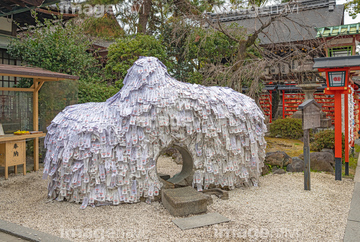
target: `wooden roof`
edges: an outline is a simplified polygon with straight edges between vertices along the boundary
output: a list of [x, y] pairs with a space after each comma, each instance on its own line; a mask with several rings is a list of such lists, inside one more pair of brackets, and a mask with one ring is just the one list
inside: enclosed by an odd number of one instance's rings
[[40, 79], [44, 81], [55, 81], [67, 79], [77, 80], [80, 77], [71, 75], [55, 72], [54, 72], [40, 68], [30, 67], [18, 66], [12, 65], [0, 64], [0, 76], [11, 76], [29, 78], [33, 78]]
[[0, 17], [12, 15], [28, 11], [35, 8], [42, 6], [46, 6], [60, 2], [60, 0], [4, 0], [0, 1]]
[[56, 16], [61, 16], [62, 20], [66, 20], [65, 21], [77, 16], [77, 14], [74, 14], [72, 10], [69, 11], [69, 13], [62, 13], [61, 8], [57, 5], [61, 0], [0, 0], [0, 17], [12, 18], [14, 22], [22, 27], [27, 27], [27, 25], [37, 25], [34, 17], [30, 10], [35, 10], [37, 13], [37, 18], [40, 22], [44, 22], [45, 19], [52, 19]]

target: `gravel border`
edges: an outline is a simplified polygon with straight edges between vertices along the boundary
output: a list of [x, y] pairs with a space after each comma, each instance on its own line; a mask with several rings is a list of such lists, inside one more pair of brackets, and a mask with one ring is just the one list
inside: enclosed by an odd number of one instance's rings
[[340, 181], [335, 181], [334, 176], [330, 174], [320, 173], [311, 173], [311, 191], [304, 191], [303, 178], [303, 173], [287, 173], [283, 175], [267, 175], [260, 178], [261, 187], [239, 188], [229, 192], [229, 200], [221, 200], [213, 196], [213, 204], [208, 206], [208, 212], [217, 212], [229, 218], [231, 222], [189, 230], [182, 231], [172, 222], [173, 216], [158, 202], [150, 203], [122, 204], [118, 206], [89, 207], [84, 210], [79, 210], [80, 204], [51, 201], [47, 200], [47, 181], [41, 179], [42, 171], [29, 173], [25, 176], [20, 175], [12, 176], [7, 180], [0, 178], [0, 219], [74, 241], [117, 241], [126, 239], [132, 241], [144, 240], [173, 241], [215, 241], [219, 239], [226, 239], [240, 241], [258, 240], [271, 241], [338, 241], [343, 239], [347, 219], [354, 185], [353, 180], [344, 178]]

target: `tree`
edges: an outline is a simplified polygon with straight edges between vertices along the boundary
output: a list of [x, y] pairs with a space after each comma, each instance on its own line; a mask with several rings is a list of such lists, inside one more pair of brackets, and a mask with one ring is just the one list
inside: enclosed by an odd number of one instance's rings
[[75, 26], [70, 23], [65, 27], [61, 23], [61, 19], [52, 21], [48, 19], [43, 23], [37, 22], [37, 26], [29, 26], [29, 30], [19, 35], [19, 38], [13, 39], [8, 47], [8, 53], [12, 56], [20, 59], [30, 65], [40, 67], [52, 71], [66, 73], [72, 75], [76, 75], [85, 78], [99, 73], [99, 69], [97, 65], [97, 61], [92, 54], [87, 52], [91, 45], [91, 40], [85, 35], [83, 33], [81, 26]]
[[156, 1], [156, 3], [160, 3], [162, 1], [154, 0], [87, 0], [81, 3], [84, 5], [87, 4], [93, 5], [100, 4], [107, 5], [112, 4], [115, 8], [115, 16], [119, 19], [122, 24], [122, 28], [127, 30], [128, 34], [135, 34], [137, 33], [142, 34], [146, 34], [148, 31], [149, 20], [154, 17], [154, 9], [153, 5]]
[[[127, 30], [127, 34], [146, 34], [150, 35], [154, 34], [159, 34], [159, 29], [161, 29], [164, 22], [171, 18], [173, 16], [178, 16], [179, 11], [178, 7], [182, 5], [182, 0], [107, 0], [87, 0], [81, 3], [93, 5], [100, 4], [108, 5], [106, 4], [113, 4], [115, 9], [115, 14], [122, 26], [122, 28]], [[223, 4], [226, 0], [189, 0], [189, 4], [198, 8], [199, 11], [211, 11], [214, 6]]]
[[349, 15], [354, 19], [356, 18], [358, 13], [360, 13], [360, 0], [353, 0], [348, 2], [347, 2], [343, 5], [345, 5], [345, 10], [346, 8], [349, 12]]
[[128, 37], [119, 39], [112, 45], [108, 49], [108, 59], [106, 69], [111, 74], [113, 79], [121, 85], [123, 80], [127, 73], [127, 71], [140, 56], [152, 56], [156, 57], [160, 60], [171, 69], [171, 64], [166, 53], [165, 48], [161, 43], [161, 41], [156, 39], [154, 36], [144, 35], [138, 35], [135, 37]]
[[[106, 92], [104, 91], [107, 86], [105, 75], [101, 69], [98, 61], [93, 54], [88, 51], [91, 47], [92, 42], [88, 36], [84, 35], [82, 26], [76, 25], [68, 22], [65, 26], [60, 18], [52, 20], [47, 20], [43, 23], [37, 22], [37, 26], [29, 26], [29, 30], [24, 33], [21, 33], [17, 39], [13, 39], [8, 48], [8, 53], [12, 56], [21, 60], [29, 65], [38, 67], [52, 71], [75, 75], [80, 77], [78, 101], [80, 103], [90, 101], [104, 101], [113, 95], [119, 90], [119, 86], [114, 85], [108, 88]], [[68, 103], [61, 103], [62, 97], [50, 105], [60, 105], [57, 107], [48, 107], [44, 104], [44, 109], [50, 109], [61, 110], [61, 107]], [[32, 85], [32, 79], [24, 79], [19, 82], [22, 87], [28, 87]], [[69, 92], [77, 91], [77, 85], [74, 83], [64, 85]], [[52, 90], [53, 94], [49, 94], [47, 98], [44, 97], [43, 100], [56, 96], [57, 93]], [[44, 93], [39, 95], [46, 95]]]
[[[292, 59], [297, 58], [304, 60], [310, 59], [315, 55], [322, 55], [322, 45], [319, 40], [312, 40], [308, 42], [290, 43], [286, 38], [281, 45], [277, 44], [273, 42], [265, 46], [260, 44], [258, 38], [261, 34], [266, 36], [267, 34], [265, 30], [274, 23], [282, 23], [286, 29], [290, 29], [292, 24], [309, 31], [313, 28], [289, 19], [287, 11], [281, 11], [266, 18], [261, 18], [258, 14], [253, 18], [257, 20], [257, 26], [253, 30], [245, 29], [235, 24], [224, 24], [214, 17], [202, 13], [198, 7], [194, 5], [188, 0], [174, 0], [179, 15], [179, 19], [172, 27], [172, 43], [177, 46], [179, 44], [189, 46], [194, 46], [194, 42], [199, 42], [197, 46], [197, 56], [193, 60], [198, 61], [199, 71], [204, 76], [203, 83], [209, 85], [217, 85], [228, 86], [238, 91], [242, 91], [243, 86], [249, 87], [247, 94], [254, 98], [261, 92], [261, 79], [264, 75], [264, 71], [265, 67], [280, 63], [289, 63]], [[228, 43], [227, 48], [233, 49], [232, 54], [228, 53], [224, 56], [218, 55], [217, 58], [210, 61], [202, 61], [201, 55], [206, 52], [201, 50], [210, 42], [214, 40], [214, 36], [219, 36]], [[248, 7], [255, 10], [255, 4], [263, 4], [263, 1], [254, 1], [245, 3], [240, 1], [229, 1], [238, 4], [242, 4], [243, 8]], [[204, 35], [200, 35], [194, 40], [192, 36], [198, 28], [206, 29]], [[182, 55], [187, 56], [191, 55], [191, 48], [185, 48]], [[276, 50], [280, 48], [292, 49], [276, 55]], [[290, 2], [282, 6], [289, 10], [292, 5], [297, 3]], [[220, 35], [213, 34], [217, 32], [222, 34]]]

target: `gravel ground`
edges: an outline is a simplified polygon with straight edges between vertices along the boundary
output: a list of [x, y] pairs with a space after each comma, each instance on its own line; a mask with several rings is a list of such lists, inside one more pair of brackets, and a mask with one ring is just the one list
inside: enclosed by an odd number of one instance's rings
[[229, 200], [221, 200], [213, 196], [213, 204], [208, 206], [208, 212], [217, 212], [229, 218], [232, 222], [183, 231], [171, 222], [173, 218], [159, 202], [130, 204], [124, 204], [117, 206], [88, 207], [84, 210], [79, 209], [80, 205], [74, 203], [50, 201], [46, 198], [47, 190], [47, 181], [42, 179], [42, 171], [17, 176], [11, 175], [7, 181], [0, 177], [0, 219], [1, 219], [75, 241], [113, 241], [128, 240], [137, 241], [141, 240], [174, 241], [215, 241], [221, 239], [244, 241], [260, 240], [269, 241], [339, 241], [343, 238], [354, 185], [353, 181], [349, 179], [335, 181], [333, 175], [322, 173], [311, 173], [311, 191], [303, 191], [303, 173], [287, 173], [283, 175], [266, 175], [260, 179], [260, 187], [236, 189], [229, 192]]

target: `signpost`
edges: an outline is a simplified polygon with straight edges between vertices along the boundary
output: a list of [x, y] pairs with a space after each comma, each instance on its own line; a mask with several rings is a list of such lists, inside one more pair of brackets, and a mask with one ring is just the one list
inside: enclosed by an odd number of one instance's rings
[[302, 110], [302, 127], [304, 131], [304, 149], [303, 147], [304, 155], [304, 190], [310, 190], [310, 155], [309, 134], [309, 130], [311, 129], [320, 127], [320, 119], [321, 105], [317, 103], [314, 99], [309, 99], [303, 103], [298, 106], [299, 110]]

